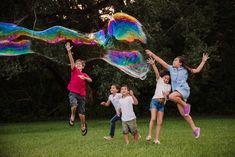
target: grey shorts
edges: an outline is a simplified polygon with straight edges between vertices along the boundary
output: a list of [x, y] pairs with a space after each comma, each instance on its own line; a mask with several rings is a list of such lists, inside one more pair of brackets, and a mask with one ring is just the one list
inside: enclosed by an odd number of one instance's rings
[[71, 106], [76, 106], [79, 114], [85, 114], [85, 96], [82, 96], [76, 93], [70, 91], [68, 97], [69, 95], [70, 106], [73, 107]]
[[128, 134], [129, 132], [133, 135], [137, 133], [138, 132], [137, 127], [136, 119], [132, 119], [134, 120], [126, 121], [122, 121], [122, 124], [123, 134]]

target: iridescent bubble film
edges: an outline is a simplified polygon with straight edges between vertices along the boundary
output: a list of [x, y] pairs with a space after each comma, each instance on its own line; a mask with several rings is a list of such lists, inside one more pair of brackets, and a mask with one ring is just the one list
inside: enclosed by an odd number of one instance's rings
[[149, 68], [148, 64], [144, 62], [143, 58], [140, 52], [136, 51], [124, 51], [122, 52], [113, 50], [109, 50], [107, 54], [103, 57], [103, 60], [118, 68], [129, 75], [133, 77], [142, 79], [142, 80], [146, 78], [146, 75], [149, 70]]
[[54, 26], [43, 31], [35, 31], [22, 27], [12, 24], [0, 22], [0, 40], [6, 40], [11, 41], [21, 36], [25, 36], [30, 37], [36, 39], [42, 40], [48, 43], [58, 43], [62, 41], [69, 40], [70, 40], [75, 44], [102, 44], [105, 40], [105, 35], [103, 30], [98, 31], [100, 32], [90, 33], [79, 33], [76, 31], [60, 26]]
[[12, 41], [10, 42], [7, 40], [3, 40], [5, 41], [0, 41], [0, 56], [14, 56], [26, 54], [33, 53], [30, 49], [30, 41], [26, 40], [22, 40], [17, 42]]
[[117, 40], [124, 40], [130, 42], [137, 40], [141, 41], [142, 43], [146, 43], [146, 36], [142, 29], [141, 24], [138, 20], [131, 16], [127, 14], [123, 13], [118, 13], [114, 14], [108, 24], [108, 33], [110, 36], [114, 36]]
[[141, 23], [136, 19], [128, 14], [122, 13], [115, 13], [111, 18], [108, 24], [107, 32], [106, 34], [104, 28], [99, 31], [92, 33], [81, 33], [71, 29], [61, 26], [54, 26], [45, 30], [41, 31], [36, 31], [32, 30], [19, 26], [10, 23], [0, 22], [0, 56], [12, 56], [33, 53], [30, 49], [30, 41], [25, 39], [19, 40], [24, 37], [31, 38], [44, 41], [51, 44], [55, 44], [60, 42], [69, 40], [76, 44], [95, 45], [102, 46], [106, 51], [105, 57], [101, 58], [110, 64], [118, 68], [133, 77], [144, 79], [149, 69], [142, 56], [137, 50], [115, 47], [115, 43], [110, 39], [115, 38], [117, 41], [129, 43], [139, 42], [146, 43], [146, 36], [142, 29]]

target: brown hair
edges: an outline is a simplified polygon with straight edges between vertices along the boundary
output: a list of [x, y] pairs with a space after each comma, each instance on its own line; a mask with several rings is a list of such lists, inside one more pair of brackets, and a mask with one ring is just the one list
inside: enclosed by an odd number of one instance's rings
[[175, 58], [178, 58], [180, 63], [182, 63], [182, 67], [184, 67], [190, 74], [192, 70], [192, 68], [191, 68], [187, 65], [186, 60], [184, 56], [179, 56]]
[[[163, 77], [166, 75], [170, 76], [170, 72], [165, 70], [164, 70], [160, 72], [160, 76]], [[171, 77], [169, 77], [169, 85], [171, 81]]]
[[122, 85], [122, 87], [126, 87], [129, 92], [130, 90], [130, 88], [126, 85]]
[[78, 59], [75, 61], [75, 65], [77, 62], [81, 62], [82, 66], [85, 67], [85, 63], [86, 63], [84, 60]]
[[112, 84], [112, 86], [116, 86], [115, 87], [118, 91], [119, 92], [120, 92], [120, 88], [121, 88], [119, 84]]

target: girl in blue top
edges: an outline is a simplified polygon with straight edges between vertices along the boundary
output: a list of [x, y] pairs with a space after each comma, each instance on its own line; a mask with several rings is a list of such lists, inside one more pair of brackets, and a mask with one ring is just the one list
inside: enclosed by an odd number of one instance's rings
[[169, 99], [173, 101], [177, 104], [178, 109], [180, 113], [188, 123], [192, 129], [196, 138], [200, 137], [200, 128], [195, 126], [195, 125], [191, 116], [189, 115], [190, 111], [190, 106], [186, 101], [190, 94], [190, 88], [187, 82], [188, 76], [188, 72], [195, 74], [195, 73], [199, 73], [202, 69], [204, 65], [209, 58], [208, 54], [206, 53], [203, 54], [202, 60], [198, 67], [196, 69], [190, 68], [186, 66], [183, 57], [180, 56], [175, 58], [172, 65], [167, 64], [166, 62], [149, 50], [146, 50], [146, 52], [149, 56], [153, 58], [158, 62], [165, 68], [170, 72], [172, 89], [172, 93], [169, 95]]

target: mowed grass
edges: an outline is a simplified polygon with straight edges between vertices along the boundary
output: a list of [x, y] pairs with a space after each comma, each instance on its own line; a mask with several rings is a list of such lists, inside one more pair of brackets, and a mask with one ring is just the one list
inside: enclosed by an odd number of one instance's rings
[[115, 139], [111, 141], [106, 141], [102, 138], [109, 133], [109, 120], [88, 120], [88, 133], [84, 138], [81, 134], [78, 121], [73, 128], [69, 127], [67, 121], [45, 122], [24, 123], [4, 124], [0, 124], [0, 156], [3, 157], [110, 157], [158, 157], [184, 157], [188, 156], [193, 157], [235, 157], [235, 119], [231, 117], [229, 118], [221, 117], [217, 118], [209, 117], [198, 117], [194, 118], [197, 125], [201, 127], [201, 134], [200, 138], [196, 140], [193, 135], [191, 130], [184, 120], [180, 118], [169, 118], [165, 117], [164, 124], [160, 135], [161, 145], [155, 145], [151, 142], [144, 141], [148, 130], [148, 123], [149, 119], [137, 119], [138, 128], [142, 137], [138, 143], [134, 143], [132, 136], [130, 135], [130, 145], [125, 145], [122, 134], [121, 126], [121, 122], [117, 122]]

